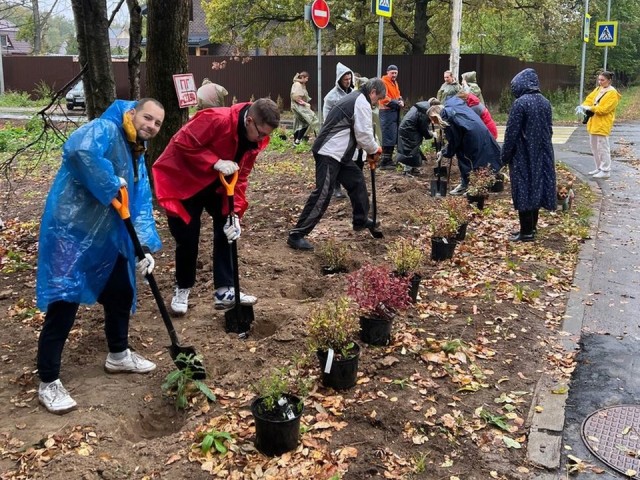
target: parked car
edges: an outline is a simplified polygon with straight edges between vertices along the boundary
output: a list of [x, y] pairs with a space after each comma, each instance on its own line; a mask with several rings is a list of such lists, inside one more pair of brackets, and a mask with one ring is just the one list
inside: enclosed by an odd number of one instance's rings
[[84, 91], [83, 82], [79, 81], [66, 95], [66, 102], [68, 110], [72, 110], [77, 107], [84, 109], [85, 107], [85, 95]]

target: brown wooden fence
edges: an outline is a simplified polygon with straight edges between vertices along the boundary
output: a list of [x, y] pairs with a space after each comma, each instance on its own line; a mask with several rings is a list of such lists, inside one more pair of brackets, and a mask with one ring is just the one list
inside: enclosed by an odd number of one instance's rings
[[[239, 101], [268, 96], [275, 100], [280, 96], [283, 100], [285, 109], [289, 108], [289, 93], [294, 74], [307, 69], [311, 77], [307, 87], [311, 97], [317, 97], [317, 56], [266, 56], [250, 57], [249, 61], [237, 61], [228, 57], [190, 56], [189, 68], [198, 86], [205, 76], [229, 90], [228, 105], [234, 96]], [[475, 70], [486, 101], [492, 104], [497, 103], [504, 88], [509, 86], [510, 81], [517, 72], [528, 67], [536, 68], [544, 91], [577, 86], [579, 77], [575, 67], [564, 65], [524, 62], [514, 58], [484, 54], [462, 56], [460, 72]], [[3, 57], [6, 89], [34, 93], [38, 84], [43, 82], [55, 89], [62, 88], [79, 70], [79, 64], [70, 56], [52, 57], [15, 57]], [[448, 67], [449, 55], [390, 55], [383, 57], [383, 72], [388, 64], [396, 64], [400, 70], [398, 79], [403, 96], [411, 103], [434, 96], [442, 83], [442, 74]], [[376, 76], [377, 56], [327, 56], [322, 56], [322, 96], [326, 94], [335, 84], [335, 65], [340, 61], [356, 72], [368, 77]], [[128, 98], [128, 75], [126, 62], [113, 62], [118, 98]], [[141, 94], [146, 95], [146, 65], [142, 64]], [[225, 61], [226, 67], [220, 70], [212, 70], [213, 62]]]

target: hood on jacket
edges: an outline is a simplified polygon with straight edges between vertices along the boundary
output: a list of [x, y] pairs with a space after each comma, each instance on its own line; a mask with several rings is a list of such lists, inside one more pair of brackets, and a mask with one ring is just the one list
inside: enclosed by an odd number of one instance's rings
[[132, 109], [137, 105], [138, 101], [119, 100], [115, 100], [99, 118], [109, 120], [116, 124], [121, 126], [123, 122], [123, 117], [124, 113]]
[[469, 107], [477, 106], [481, 103], [478, 97], [472, 93], [468, 93], [467, 96], [467, 100], [466, 102]]
[[518, 98], [523, 95], [529, 93], [540, 93], [539, 80], [537, 74], [533, 68], [527, 68], [518, 73], [511, 81], [511, 90], [515, 98]]
[[477, 76], [475, 71], [469, 71], [471, 72], [466, 72], [462, 74], [462, 79], [466, 81], [468, 83], [477, 83]]
[[338, 62], [336, 66], [336, 79], [335, 84], [337, 87], [342, 89], [339, 82], [342, 77], [347, 74], [351, 74], [351, 81], [349, 86], [349, 90], [352, 90], [354, 87], [354, 76], [353, 71], [340, 62]]

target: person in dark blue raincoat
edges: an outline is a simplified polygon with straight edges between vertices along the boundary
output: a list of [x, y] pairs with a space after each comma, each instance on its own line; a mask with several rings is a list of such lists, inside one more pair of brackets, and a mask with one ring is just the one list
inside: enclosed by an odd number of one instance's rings
[[36, 291], [38, 308], [47, 312], [39, 339], [37, 365], [40, 378], [39, 400], [51, 413], [62, 414], [75, 408], [76, 404], [59, 380], [62, 351], [80, 304], [102, 303], [105, 314], [105, 331], [109, 351], [104, 368], [110, 373], [123, 372], [148, 373], [156, 365], [129, 349], [128, 332], [130, 313], [135, 310], [136, 287], [135, 270], [144, 275], [151, 273], [155, 262], [149, 252], [143, 260], [136, 260], [132, 242], [121, 218], [110, 202], [120, 196], [121, 187], [127, 187], [131, 218], [142, 245], [150, 252], [158, 251], [161, 245], [153, 216], [151, 192], [144, 156], [145, 144], [158, 133], [164, 119], [164, 107], [154, 99], [143, 99], [138, 102], [116, 100], [101, 116], [77, 129], [63, 145], [62, 163], [48, 195], [40, 228], [38, 265]]
[[443, 127], [447, 142], [441, 153], [442, 158], [451, 158], [456, 155], [461, 175], [461, 183], [450, 192], [451, 195], [461, 195], [467, 192], [470, 171], [489, 166], [497, 174], [502, 165], [500, 159], [500, 147], [478, 115], [460, 97], [452, 97], [446, 101], [444, 105], [435, 105], [430, 108], [427, 113], [432, 123]]
[[552, 143], [552, 111], [550, 103], [540, 92], [538, 77], [534, 69], [527, 68], [516, 75], [511, 82], [511, 91], [516, 99], [513, 104], [509, 113], [502, 152], [502, 161], [509, 166], [513, 207], [519, 212], [520, 230], [511, 240], [516, 241], [533, 241], [536, 233], [539, 208], [555, 211], [557, 199], [554, 154]]

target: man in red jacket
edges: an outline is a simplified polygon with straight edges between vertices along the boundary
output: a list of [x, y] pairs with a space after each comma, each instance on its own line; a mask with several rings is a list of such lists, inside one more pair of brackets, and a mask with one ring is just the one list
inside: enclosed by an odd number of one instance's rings
[[[175, 258], [176, 270], [176, 286], [171, 308], [175, 314], [183, 315], [187, 312], [189, 293], [195, 282], [202, 211], [206, 210], [213, 220], [214, 238], [214, 266], [215, 308], [220, 310], [232, 307], [235, 302], [235, 292], [233, 286], [233, 270], [230, 243], [238, 239], [241, 233], [240, 220], [248, 206], [245, 194], [249, 176], [258, 154], [268, 146], [270, 133], [279, 126], [280, 116], [276, 103], [269, 99], [263, 98], [251, 103], [240, 103], [228, 108], [224, 107], [201, 110], [173, 136], [167, 147], [152, 167], [156, 194], [159, 204], [167, 210], [169, 229], [176, 242]], [[234, 210], [231, 223], [228, 222], [228, 199], [225, 188], [220, 182], [219, 175], [229, 176], [238, 171], [238, 178], [234, 192]], [[240, 293], [240, 304], [252, 305], [256, 303], [256, 297]]]

